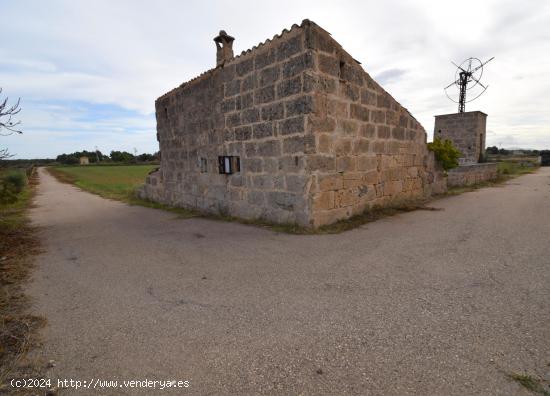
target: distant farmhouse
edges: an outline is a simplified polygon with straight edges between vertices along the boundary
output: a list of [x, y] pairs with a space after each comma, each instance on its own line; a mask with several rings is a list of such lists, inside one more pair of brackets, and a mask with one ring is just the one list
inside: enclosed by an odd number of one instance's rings
[[376, 205], [383, 206], [404, 200], [425, 197], [446, 188], [445, 178], [435, 168], [433, 154], [427, 150], [425, 130], [414, 117], [368, 75], [357, 62], [324, 30], [312, 21], [304, 21], [234, 58], [232, 46], [234, 39], [223, 31], [214, 39], [217, 48], [216, 67], [158, 98], [156, 102], [157, 136], [162, 156], [160, 169], [149, 175], [140, 195], [145, 198], [171, 205], [246, 218], [259, 218], [278, 223], [295, 223], [303, 226], [316, 227], [350, 217]]
[[85, 156], [81, 156], [80, 158], [79, 156], [79, 164], [82, 165], [87, 165], [91, 162], [89, 162], [89, 157]]

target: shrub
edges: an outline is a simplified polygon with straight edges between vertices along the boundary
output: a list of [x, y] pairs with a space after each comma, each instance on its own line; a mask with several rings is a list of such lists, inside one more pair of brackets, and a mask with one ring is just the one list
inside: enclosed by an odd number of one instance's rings
[[428, 143], [428, 149], [434, 152], [436, 160], [439, 162], [445, 171], [449, 170], [458, 166], [458, 159], [461, 155], [460, 151], [455, 148], [451, 141], [447, 139], [443, 141], [441, 138], [436, 137], [432, 143]]
[[11, 172], [4, 176], [3, 179], [2, 184], [11, 186], [16, 193], [20, 193], [24, 189], [27, 184], [27, 179], [25, 173], [21, 172]]
[[17, 201], [17, 195], [14, 190], [13, 187], [7, 184], [2, 183], [0, 186], [0, 204], [9, 204], [13, 203]]
[[32, 166], [27, 167], [25, 171], [25, 172], [27, 179], [28, 180], [36, 174], [36, 167], [34, 165], [30, 165]]
[[4, 176], [0, 180], [0, 203], [4, 204], [8, 204], [13, 203], [17, 201], [17, 194], [23, 191], [27, 183], [27, 179], [24, 172], [11, 172]]

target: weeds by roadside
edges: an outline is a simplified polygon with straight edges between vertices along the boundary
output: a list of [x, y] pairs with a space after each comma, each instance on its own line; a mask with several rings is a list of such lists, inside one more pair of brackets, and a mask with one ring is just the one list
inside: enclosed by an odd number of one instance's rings
[[544, 385], [542, 380], [536, 378], [528, 374], [508, 373], [508, 377], [532, 392], [538, 394], [545, 396], [550, 396], [550, 390], [545, 389]]
[[36, 331], [45, 324], [45, 319], [28, 314], [29, 303], [28, 298], [24, 295], [22, 285], [27, 280], [32, 266], [32, 255], [38, 253], [39, 245], [35, 229], [30, 225], [26, 212], [30, 205], [37, 181], [36, 177], [31, 177], [29, 186], [17, 194], [17, 199], [13, 202], [0, 204], [0, 393], [9, 390], [2, 387], [9, 378], [37, 373], [40, 368], [29, 358], [28, 353], [37, 342]]

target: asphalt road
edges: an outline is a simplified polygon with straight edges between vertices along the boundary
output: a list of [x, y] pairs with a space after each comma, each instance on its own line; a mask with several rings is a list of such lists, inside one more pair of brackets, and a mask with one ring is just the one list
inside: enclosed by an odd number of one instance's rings
[[[42, 229], [45, 252], [39, 256], [29, 291], [35, 302], [35, 313], [44, 315], [50, 324], [43, 330], [43, 359], [57, 362], [48, 372], [49, 377], [79, 380], [188, 380], [191, 386], [170, 392], [150, 389], [103, 389], [102, 394], [169, 394], [392, 395], [527, 395], [531, 393], [507, 377], [506, 373], [525, 373], [550, 380], [550, 168], [542, 168], [538, 173], [517, 178], [502, 187], [488, 188], [433, 202], [442, 211], [418, 211], [387, 218], [338, 235], [301, 236], [281, 234], [257, 227], [202, 219], [180, 219], [171, 213], [110, 201], [58, 182], [41, 169], [41, 182], [32, 218]], [[98, 390], [83, 389], [66, 394], [98, 394]]]

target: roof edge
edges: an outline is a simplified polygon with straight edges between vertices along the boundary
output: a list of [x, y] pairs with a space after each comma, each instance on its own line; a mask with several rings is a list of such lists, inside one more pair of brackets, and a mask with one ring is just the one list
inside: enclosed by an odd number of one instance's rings
[[462, 114], [468, 114], [479, 113], [485, 116], [489, 116], [487, 114], [481, 111], [475, 110], [477, 111], [467, 111], [460, 113], [450, 113], [446, 114], [434, 115], [434, 117], [443, 117], [454, 116]]
[[169, 95], [175, 91], [188, 85], [196, 82], [210, 75], [215, 71], [235, 62], [245, 56], [256, 51], [261, 49], [266, 45], [270, 44], [272, 41], [280, 39], [292, 32], [294, 32], [298, 29], [302, 29], [312, 25], [321, 29], [330, 35], [331, 34], [327, 32], [314, 22], [308, 19], [303, 19], [300, 25], [296, 24], [293, 24], [290, 29], [283, 29], [281, 33], [275, 35], [271, 38], [269, 38], [248, 49], [244, 50], [238, 55], [232, 58], [226, 63], [207, 70], [189, 80], [186, 81], [174, 88], [158, 97], [156, 101], [160, 100]]

